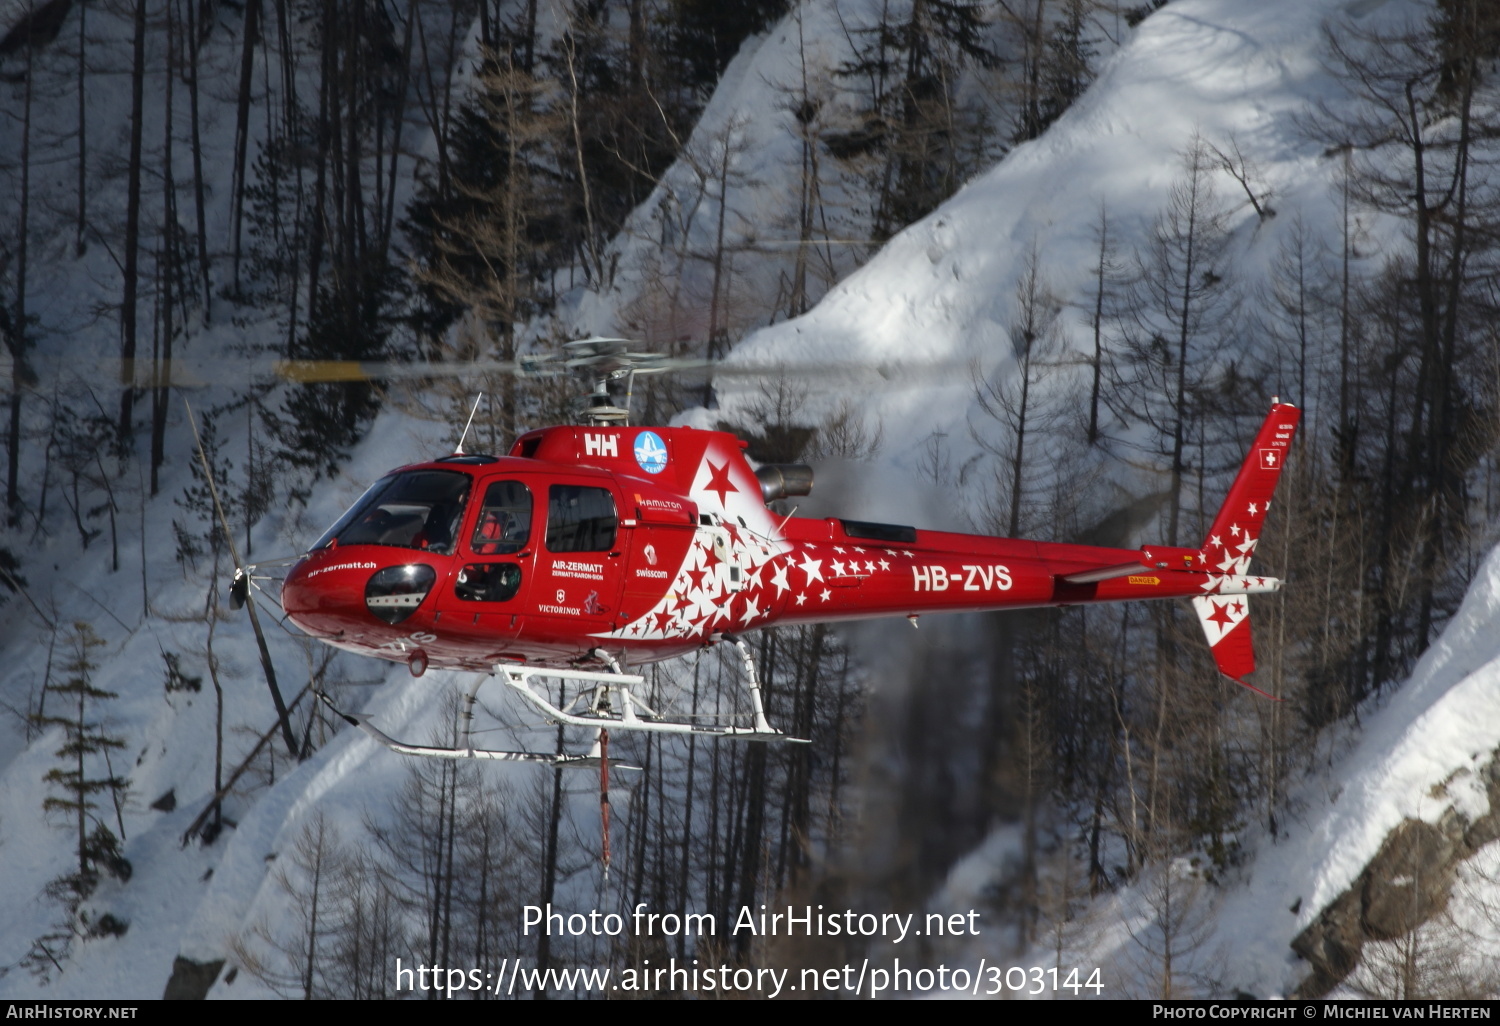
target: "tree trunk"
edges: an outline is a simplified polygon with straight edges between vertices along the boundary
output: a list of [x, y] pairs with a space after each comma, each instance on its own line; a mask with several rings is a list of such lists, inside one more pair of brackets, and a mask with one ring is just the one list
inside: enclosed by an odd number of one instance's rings
[[233, 286], [237, 295], [241, 287], [240, 274], [243, 217], [247, 179], [249, 117], [254, 65], [254, 51], [260, 32], [261, 0], [246, 0], [236, 112], [236, 128], [232, 188], [233, 204], [232, 227], [232, 270]]
[[[145, 71], [146, 0], [136, 0], [134, 11], [131, 86], [131, 123], [128, 164], [126, 237], [124, 243], [123, 271], [122, 334], [121, 356], [127, 368], [132, 367], [137, 354], [137, 322], [138, 258], [140, 224], [143, 124], [143, 90]], [[128, 383], [122, 388], [118, 429], [121, 449], [128, 446], [133, 435], [134, 387]]]

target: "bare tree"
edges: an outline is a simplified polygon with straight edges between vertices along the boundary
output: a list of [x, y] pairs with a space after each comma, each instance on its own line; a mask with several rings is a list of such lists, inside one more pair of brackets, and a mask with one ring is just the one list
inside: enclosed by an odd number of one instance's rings
[[[1021, 534], [1024, 496], [1031, 483], [1027, 478], [1028, 460], [1038, 457], [1026, 450], [1029, 438], [1035, 450], [1037, 434], [1044, 434], [1057, 413], [1057, 387], [1043, 395], [1038, 386], [1043, 378], [1055, 374], [1061, 344], [1057, 320], [1063, 306], [1040, 274], [1038, 251], [1034, 243], [1024, 262], [1017, 285], [1012, 318], [1009, 327], [1010, 359], [1001, 361], [994, 379], [976, 381], [977, 405], [987, 419], [973, 429], [980, 444], [1000, 459], [998, 510], [991, 518], [993, 529], [1013, 537]], [[999, 427], [1000, 437], [994, 437], [990, 428]]]
[[1155, 431], [1171, 477], [1166, 543], [1178, 545], [1190, 448], [1196, 440], [1201, 442], [1207, 414], [1226, 393], [1220, 386], [1229, 368], [1220, 360], [1237, 300], [1232, 284], [1224, 278], [1228, 235], [1225, 214], [1217, 199], [1212, 180], [1213, 167], [1204, 140], [1196, 137], [1182, 155], [1183, 174], [1173, 185], [1167, 207], [1158, 215], [1144, 252], [1137, 255], [1137, 271], [1131, 293], [1125, 357], [1116, 367], [1119, 376], [1115, 413], [1128, 423], [1133, 416], [1143, 417]]
[[1220, 953], [1209, 946], [1213, 931], [1212, 902], [1209, 886], [1184, 858], [1166, 860], [1149, 868], [1133, 894], [1140, 902], [1140, 916], [1131, 916], [1126, 923], [1134, 948], [1133, 955], [1147, 989], [1138, 996], [1168, 1000], [1210, 995], [1218, 991], [1217, 982], [1224, 969]]
[[[130, 130], [129, 145], [126, 219], [123, 262], [123, 299], [121, 309], [121, 358], [129, 367], [137, 355], [137, 315], [139, 280], [139, 264], [144, 116], [145, 47], [147, 31], [146, 0], [136, 0], [133, 15]], [[122, 388], [119, 413], [118, 432], [122, 447], [133, 435], [134, 388], [127, 384]]]

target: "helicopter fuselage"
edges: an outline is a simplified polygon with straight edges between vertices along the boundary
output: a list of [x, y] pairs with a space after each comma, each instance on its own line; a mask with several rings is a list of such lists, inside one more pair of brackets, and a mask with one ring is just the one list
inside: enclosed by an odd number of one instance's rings
[[[746, 460], [745, 445], [729, 433], [688, 428], [564, 426], [525, 434], [506, 457], [459, 455], [398, 469], [373, 486], [289, 573], [281, 597], [290, 619], [310, 634], [340, 648], [407, 664], [418, 674], [428, 667], [487, 670], [510, 662], [564, 667], [599, 664], [604, 657], [635, 665], [677, 656], [737, 633], [772, 625], [1127, 600], [1211, 596], [1225, 634], [1243, 617], [1244, 594], [1273, 590], [1279, 582], [1244, 575], [1269, 499], [1250, 503], [1219, 547], [1118, 549], [930, 531], [902, 525], [784, 516], [768, 505], [772, 491]], [[1298, 411], [1278, 405], [1262, 428], [1256, 451], [1284, 454]], [[1279, 457], [1260, 456], [1266, 497], [1280, 471]]]

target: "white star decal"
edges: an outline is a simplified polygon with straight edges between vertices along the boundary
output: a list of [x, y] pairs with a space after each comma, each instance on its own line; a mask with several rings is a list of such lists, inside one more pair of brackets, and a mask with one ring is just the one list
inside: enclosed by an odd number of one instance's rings
[[842, 554], [846, 551], [843, 547], [838, 546], [834, 546], [834, 552]]
[[796, 605], [801, 606], [805, 604], [806, 598], [806, 594], [799, 594], [796, 598]]
[[846, 576], [846, 571], [845, 566], [842, 562], [836, 561], [831, 563], [831, 567], [837, 576]]
[[810, 584], [814, 580], [822, 581], [823, 579], [821, 572], [821, 560], [812, 560], [808, 556], [800, 566], [807, 576], [806, 583]]
[[689, 615], [695, 619], [707, 616], [717, 611], [717, 606], [713, 595], [706, 590], [699, 592]]
[[831, 596], [831, 592], [827, 589], [824, 589], [821, 593], [820, 599], [824, 602], [827, 602]]
[[1221, 537], [1217, 535], [1213, 535], [1210, 540], [1209, 545], [1213, 547], [1221, 547], [1222, 545]]
[[755, 598], [751, 597], [747, 602], [746, 610], [742, 617], [742, 623], [747, 623], [760, 614]]
[[788, 568], [788, 564], [778, 564], [774, 570], [771, 583], [777, 588], [778, 597], [788, 589], [787, 572]]
[[1231, 524], [1231, 535], [1235, 537], [1239, 537], [1241, 530], [1238, 524]]
[[1255, 516], [1257, 513], [1257, 504], [1253, 502], [1248, 504], [1248, 512], [1250, 516]]

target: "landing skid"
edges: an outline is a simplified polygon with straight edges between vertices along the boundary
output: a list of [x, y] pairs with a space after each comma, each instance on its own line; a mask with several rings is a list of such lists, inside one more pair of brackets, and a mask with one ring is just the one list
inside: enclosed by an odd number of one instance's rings
[[[328, 695], [320, 693], [318, 697], [336, 715], [352, 726], [356, 727], [385, 747], [400, 754], [453, 760], [466, 759], [539, 763], [562, 767], [599, 768], [601, 761], [597, 744], [588, 754], [580, 755], [482, 749], [478, 748], [453, 748], [410, 744], [391, 737], [372, 724], [365, 715], [345, 713], [335, 706]], [[633, 770], [641, 768], [617, 763], [612, 765], [617, 769]]]
[[[747, 646], [738, 637], [728, 637], [740, 653], [751, 706], [750, 725], [709, 725], [661, 716], [637, 695], [646, 683], [643, 676], [624, 673], [616, 660], [601, 649], [592, 653], [611, 667], [608, 672], [503, 664], [494, 668], [505, 684], [549, 722], [594, 729], [596, 739], [587, 754], [548, 753], [477, 748], [473, 740], [474, 708], [479, 690], [489, 678], [479, 677], [463, 696], [461, 747], [412, 744], [392, 737], [372, 724], [368, 716], [341, 711], [326, 693], [318, 692], [318, 697], [334, 714], [390, 750], [405, 755], [457, 760], [462, 759], [537, 763], [561, 767], [637, 770], [641, 767], [615, 763], [607, 757], [608, 730], [625, 730], [728, 738], [741, 740], [807, 743], [806, 739], [792, 738], [771, 727], [765, 715], [758, 675]], [[574, 698], [564, 706], [556, 705], [548, 696], [544, 680], [572, 683]]]
[[[758, 676], [746, 646], [737, 638], [730, 638], [741, 654], [751, 706], [752, 726], [706, 725], [684, 720], [672, 720], [657, 713], [636, 694], [646, 684], [642, 676], [624, 673], [612, 656], [598, 649], [593, 654], [610, 665], [610, 672], [509, 665], [496, 666], [504, 682], [550, 721], [574, 726], [730, 738], [746, 740], [806, 743], [806, 739], [792, 738], [771, 727], [766, 719]], [[544, 687], [535, 681], [542, 678], [579, 684], [574, 700], [565, 708], [551, 702]]]
[[[807, 743], [806, 739], [791, 738], [768, 725], [758, 675], [748, 648], [738, 637], [726, 636], [740, 652], [751, 708], [752, 726], [706, 726], [686, 720], [670, 720], [658, 714], [631, 690], [644, 688], [644, 677], [624, 673], [617, 660], [599, 648], [591, 654], [611, 667], [605, 672], [501, 664], [495, 668], [503, 681], [550, 722], [593, 729], [595, 738], [589, 753], [578, 755], [482, 749], [473, 745], [474, 707], [480, 687], [488, 678], [479, 676], [463, 697], [461, 747], [416, 745], [396, 740], [371, 724], [367, 716], [341, 712], [326, 693], [319, 691], [316, 696], [336, 715], [392, 751], [407, 755], [454, 760], [465, 759], [539, 763], [561, 768], [597, 768], [600, 774], [601, 860], [607, 880], [610, 863], [609, 768], [639, 771], [642, 767], [613, 763], [609, 756], [610, 729], [731, 738], [745, 740]], [[570, 681], [576, 686], [573, 700], [564, 708], [552, 703], [539, 679], [561, 680], [565, 692]]]

